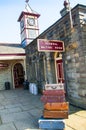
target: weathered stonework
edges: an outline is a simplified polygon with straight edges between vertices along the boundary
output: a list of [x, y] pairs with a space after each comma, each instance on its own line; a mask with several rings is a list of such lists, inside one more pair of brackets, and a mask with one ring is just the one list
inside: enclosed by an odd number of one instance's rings
[[[77, 4], [79, 5], [74, 7], [71, 11], [72, 11], [73, 25], [73, 29], [71, 29], [69, 17], [69, 13], [66, 14], [60, 19], [51, 26], [40, 35], [39, 36], [38, 38], [42, 39], [55, 40], [60, 40], [64, 41], [65, 45], [65, 51], [63, 54], [64, 71], [65, 81], [65, 87], [68, 98], [68, 99], [71, 103], [80, 107], [86, 108], [86, 23], [83, 23], [84, 14], [86, 14], [86, 6]], [[41, 62], [42, 59], [43, 63], [47, 63], [44, 69], [44, 71], [46, 68], [46, 74], [43, 70], [39, 72], [43, 73], [42, 72], [42, 71], [44, 72], [44, 76], [43, 77], [44, 83], [49, 82], [51, 83], [54, 82], [56, 83], [55, 78], [56, 80], [56, 74], [54, 66], [55, 66], [55, 61], [54, 55], [52, 59], [50, 54], [52, 53], [46, 55], [43, 53], [41, 53], [40, 52], [40, 56], [42, 54], [43, 58], [42, 56], [40, 61], [39, 57], [36, 56], [37, 54], [32, 52], [34, 55], [32, 55], [31, 53], [30, 46], [27, 46], [26, 51], [28, 56], [29, 53], [29, 57], [27, 56], [27, 65], [29, 69], [28, 71], [28, 75], [31, 81], [31, 73], [33, 74], [32, 78], [34, 77], [34, 79], [35, 80], [37, 80], [38, 76], [37, 74], [37, 79], [36, 77], [35, 79], [34, 74], [35, 63], [39, 68], [41, 63], [41, 67], [43, 69]], [[33, 58], [34, 56], [35, 55], [37, 59], [38, 57], [39, 61], [37, 65], [35, 62], [33, 66], [33, 63], [29, 64], [28, 63], [28, 58], [34, 59]], [[34, 47], [34, 51], [38, 51], [35, 49], [35, 45], [37, 45], [37, 41], [35, 39], [31, 44], [32, 48]], [[31, 67], [34, 66], [33, 69], [33, 71], [32, 73]], [[41, 75], [40, 78], [42, 79]], [[38, 56], [39, 54], [38, 52]], [[34, 42], [34, 45], [33, 44]], [[44, 59], [45, 57], [45, 60]]]

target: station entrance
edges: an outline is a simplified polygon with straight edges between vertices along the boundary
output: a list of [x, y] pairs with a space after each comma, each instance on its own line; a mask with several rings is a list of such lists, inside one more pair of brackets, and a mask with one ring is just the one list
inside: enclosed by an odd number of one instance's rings
[[16, 63], [14, 66], [13, 70], [14, 78], [14, 84], [15, 88], [18, 88], [23, 87], [24, 77], [24, 72], [23, 67], [21, 63]]

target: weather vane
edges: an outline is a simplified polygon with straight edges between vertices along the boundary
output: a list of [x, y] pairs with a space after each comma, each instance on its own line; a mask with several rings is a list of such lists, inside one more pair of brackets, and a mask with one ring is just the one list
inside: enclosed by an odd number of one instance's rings
[[27, 3], [30, 1], [28, 0], [24, 1]]

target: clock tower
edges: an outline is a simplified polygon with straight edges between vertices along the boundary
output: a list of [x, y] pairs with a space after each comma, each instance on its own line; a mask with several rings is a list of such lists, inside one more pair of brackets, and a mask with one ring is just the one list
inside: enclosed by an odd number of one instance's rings
[[26, 0], [25, 10], [21, 12], [21, 13], [18, 19], [18, 22], [20, 22], [20, 29], [21, 41], [22, 47], [25, 47], [26, 46], [39, 35], [39, 30], [38, 19], [40, 15], [35, 11], [31, 9], [31, 8], [28, 3], [29, 0]]

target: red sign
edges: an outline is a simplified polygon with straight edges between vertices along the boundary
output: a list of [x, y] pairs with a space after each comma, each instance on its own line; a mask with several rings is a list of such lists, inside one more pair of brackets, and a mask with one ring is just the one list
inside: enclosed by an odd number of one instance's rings
[[59, 52], [63, 52], [64, 50], [64, 42], [59, 40], [50, 40], [42, 39], [38, 39], [38, 51], [44, 52], [42, 51], [54, 52], [58, 51]]

